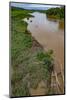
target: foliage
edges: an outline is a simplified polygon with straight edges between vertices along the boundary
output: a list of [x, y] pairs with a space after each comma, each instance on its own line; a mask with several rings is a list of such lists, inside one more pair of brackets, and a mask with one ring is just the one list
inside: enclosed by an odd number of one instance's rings
[[11, 87], [15, 89], [12, 89], [12, 97], [25, 96], [29, 96], [30, 94], [29, 95], [29, 90], [27, 86], [27, 82], [25, 82], [21, 81], [19, 84], [15, 84], [14, 87]]
[[46, 52], [45, 53], [41, 52], [37, 54], [37, 58], [41, 61], [43, 61], [43, 65], [44, 64], [46, 69], [47, 69], [49, 72], [51, 68], [51, 72], [53, 68], [53, 50], [50, 50]]
[[59, 18], [60, 19], [64, 18], [64, 10], [65, 12], [64, 7], [60, 7], [58, 8], [51, 8], [46, 11], [48, 17], [49, 16], [53, 16], [54, 14], [55, 18]]

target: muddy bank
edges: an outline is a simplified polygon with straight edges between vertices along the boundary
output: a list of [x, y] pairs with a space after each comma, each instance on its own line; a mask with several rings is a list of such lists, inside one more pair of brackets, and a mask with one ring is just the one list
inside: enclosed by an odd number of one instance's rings
[[[45, 74], [45, 72], [42, 71], [47, 69], [46, 68], [42, 69], [45, 66], [41, 60], [40, 62], [36, 60], [36, 61], [33, 60], [33, 65], [35, 63], [35, 66], [37, 67], [35, 71], [35, 77], [38, 77], [34, 79], [34, 84], [31, 84], [33, 80], [34, 77], [32, 77], [33, 70], [31, 74], [31, 77], [30, 74], [29, 75], [28, 78], [26, 80], [28, 80], [28, 89], [29, 89], [29, 92], [31, 96], [38, 96], [38, 95], [49, 95], [51, 90], [51, 74], [52, 74], [52, 71], [50, 71], [50, 69], [48, 69], [49, 73], [47, 73], [48, 74], [49, 78], [46, 76], [43, 75], [43, 73]], [[46, 50], [44, 50], [43, 46], [31, 35], [31, 33], [30, 34], [32, 38], [32, 47], [30, 48], [30, 51], [33, 54], [37, 52], [42, 52], [45, 53], [45, 52], [48, 52]], [[44, 77], [44, 79], [41, 78]], [[31, 62], [30, 62], [31, 63]], [[34, 67], [34, 66], [33, 66]], [[34, 69], [34, 68], [33, 68]], [[46, 77], [46, 78], [45, 77]], [[29, 79], [29, 80], [28, 79]]]
[[[63, 74], [62, 67], [58, 61], [56, 61], [55, 57], [54, 59], [54, 63], [53, 70], [50, 74], [50, 79], [46, 82], [45, 80], [45, 82], [42, 80], [40, 81], [36, 89], [30, 87], [30, 91], [31, 95], [45, 95], [50, 94], [48, 95], [53, 94], [63, 94], [64, 92], [64, 82], [63, 78], [64, 80], [63, 76], [64, 78]], [[33, 41], [32, 50], [37, 50], [37, 48], [42, 48], [43, 52], [47, 51], [48, 49], [45, 48], [47, 47], [43, 48], [43, 47], [33, 36]], [[48, 87], [47, 84], [49, 83], [50, 80], [50, 83]], [[49, 91], [50, 92], [47, 91], [48, 89]], [[49, 88], [50, 88], [50, 89], [49, 90]]]

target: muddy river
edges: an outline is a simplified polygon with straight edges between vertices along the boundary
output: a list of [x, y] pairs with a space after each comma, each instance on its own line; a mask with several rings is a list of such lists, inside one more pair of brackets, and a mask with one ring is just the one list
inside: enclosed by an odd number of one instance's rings
[[64, 29], [63, 25], [64, 27], [64, 22], [62, 21], [52, 19], [48, 18], [47, 18], [46, 14], [41, 13], [37, 12], [35, 12], [31, 14], [31, 15], [35, 16], [34, 17], [27, 19], [28, 18], [23, 19], [28, 23], [28, 27], [27, 27], [30, 32], [31, 32], [33, 37], [35, 37], [36, 40], [43, 46], [45, 50], [52, 49], [54, 52], [55, 59], [57, 59], [57, 61], [61, 64], [62, 68], [63, 71], [64, 67]]

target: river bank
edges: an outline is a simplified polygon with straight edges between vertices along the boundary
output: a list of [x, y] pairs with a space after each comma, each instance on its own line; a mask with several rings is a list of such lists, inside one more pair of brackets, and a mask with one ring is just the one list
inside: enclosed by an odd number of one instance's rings
[[[32, 11], [28, 11], [19, 9], [19, 10], [14, 8], [14, 9], [11, 10], [11, 66], [12, 70], [11, 81], [11, 97], [26, 96], [30, 96], [35, 95], [34, 93], [36, 93], [37, 96], [38, 95], [48, 95], [50, 91], [50, 85], [52, 84], [47, 84], [51, 82], [51, 74], [52, 70], [51, 70], [53, 66], [53, 60], [52, 51], [50, 50], [44, 52], [43, 47], [38, 41], [34, 38], [33, 37], [29, 31], [27, 31], [27, 26], [28, 24], [26, 22], [22, 21], [22, 18], [27, 18], [32, 17], [32, 16], [28, 14]], [[32, 92], [33, 90], [34, 92]]]

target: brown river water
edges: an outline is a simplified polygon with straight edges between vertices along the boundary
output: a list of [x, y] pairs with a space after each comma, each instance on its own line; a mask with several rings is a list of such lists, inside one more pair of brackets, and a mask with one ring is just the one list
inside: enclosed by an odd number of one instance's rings
[[33, 38], [34, 36], [35, 38], [44, 48], [44, 49], [49, 50], [47, 49], [52, 49], [54, 52], [54, 54], [58, 62], [62, 64], [62, 68], [64, 69], [64, 30], [63, 23], [64, 25], [63, 21], [54, 20], [54, 19], [47, 18], [46, 14], [41, 13], [37, 12], [35, 12], [31, 14], [31, 15], [35, 16], [34, 17], [27, 19], [28, 18], [23, 19], [28, 23], [28, 29], [32, 34]]
[[[30, 14], [34, 16], [34, 17], [28, 19], [26, 18], [23, 20], [26, 21], [28, 23], [28, 27], [27, 28], [31, 33], [34, 38], [43, 46], [44, 50], [52, 49], [54, 52], [55, 59], [56, 59], [61, 66], [61, 69], [64, 74], [64, 23], [65, 22], [54, 19], [47, 18], [46, 14], [41, 13], [37, 12], [32, 13]], [[59, 67], [55, 68], [58, 70], [59, 70]]]

